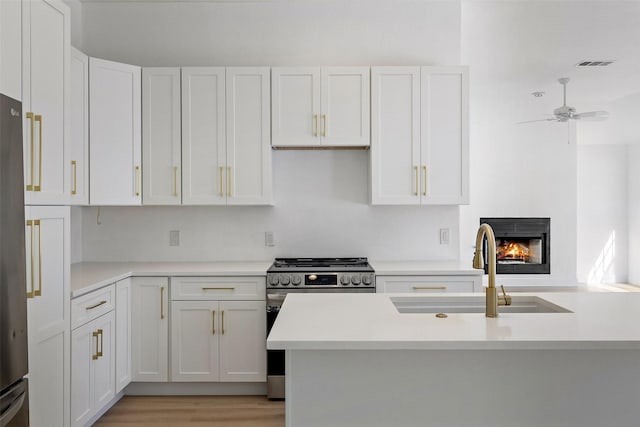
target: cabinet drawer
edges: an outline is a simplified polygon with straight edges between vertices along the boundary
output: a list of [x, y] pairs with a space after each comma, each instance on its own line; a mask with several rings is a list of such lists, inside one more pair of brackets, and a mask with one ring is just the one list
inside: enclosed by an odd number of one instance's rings
[[171, 300], [264, 300], [266, 292], [266, 277], [171, 277]]
[[115, 298], [115, 285], [113, 284], [79, 297], [71, 301], [71, 328], [72, 330], [113, 310]]
[[464, 276], [377, 276], [376, 281], [377, 291], [387, 293], [427, 293], [450, 292], [474, 292], [474, 285], [479, 280], [474, 277]]

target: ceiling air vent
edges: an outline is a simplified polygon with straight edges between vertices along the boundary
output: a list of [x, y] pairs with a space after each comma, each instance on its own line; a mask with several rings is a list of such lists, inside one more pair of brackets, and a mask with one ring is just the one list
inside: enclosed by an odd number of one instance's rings
[[584, 67], [603, 66], [607, 66], [613, 63], [615, 61], [611, 60], [600, 60], [596, 61], [582, 61], [576, 64], [577, 67]]

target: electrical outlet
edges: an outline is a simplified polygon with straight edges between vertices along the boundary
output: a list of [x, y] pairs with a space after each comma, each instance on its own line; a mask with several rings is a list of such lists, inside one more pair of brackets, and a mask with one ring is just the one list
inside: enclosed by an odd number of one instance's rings
[[180, 231], [178, 230], [174, 230], [170, 231], [170, 238], [169, 245], [172, 246], [180, 246]]
[[275, 240], [274, 232], [270, 231], [266, 231], [268, 232], [265, 232], [265, 245], [271, 247], [275, 246], [276, 245]]
[[440, 229], [440, 244], [443, 245], [448, 245], [450, 242], [450, 229], [448, 228], [444, 228]]

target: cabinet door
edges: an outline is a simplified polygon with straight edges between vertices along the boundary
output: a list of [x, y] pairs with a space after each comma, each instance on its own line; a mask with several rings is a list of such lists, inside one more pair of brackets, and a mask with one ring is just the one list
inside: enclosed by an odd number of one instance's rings
[[98, 335], [98, 347], [97, 358], [94, 362], [92, 368], [93, 386], [92, 395], [94, 413], [99, 412], [115, 395], [115, 323], [115, 313], [111, 311], [92, 322]]
[[143, 204], [156, 205], [179, 205], [181, 201], [181, 134], [180, 89], [180, 68], [142, 68], [142, 128], [143, 180]]
[[231, 67], [226, 69], [226, 130], [227, 200], [228, 204], [241, 205], [270, 204], [272, 195], [272, 180], [270, 130], [270, 76], [268, 67]]
[[69, 124], [69, 73], [68, 69], [70, 41], [69, 9], [61, 0], [34, 0], [22, 2], [23, 90], [22, 96], [23, 102], [24, 125], [25, 183], [26, 187], [25, 200], [27, 204], [50, 205], [54, 204], [65, 205], [69, 200], [68, 128]]
[[28, 333], [29, 339], [29, 386], [30, 426], [61, 426], [69, 424], [69, 366], [70, 353], [70, 298], [69, 279], [70, 275], [69, 214], [69, 207], [41, 207], [31, 206], [26, 209], [26, 236]]
[[96, 332], [92, 321], [74, 330], [71, 335], [71, 426], [84, 426], [93, 415], [92, 396], [93, 383], [92, 366], [94, 359], [97, 355], [98, 337], [92, 334]]
[[322, 110], [320, 120], [320, 132], [322, 139], [322, 145], [331, 146], [370, 146], [370, 67], [323, 67], [321, 71], [321, 104]]
[[225, 69], [221, 67], [182, 68], [182, 126], [183, 204], [198, 205], [213, 205], [226, 204], [227, 187], [226, 180], [225, 103]]
[[71, 179], [70, 200], [72, 205], [89, 205], [89, 190], [88, 186], [89, 178], [89, 116], [89, 57], [73, 47], [71, 48], [70, 71], [70, 154]]
[[94, 205], [141, 205], [141, 71], [140, 67], [90, 57], [89, 65], [90, 79], [90, 108], [89, 112], [90, 128], [90, 203]]
[[21, 24], [21, 0], [6, 0], [0, 2], [0, 93], [17, 100], [22, 101], [22, 66], [21, 61], [22, 51], [22, 47], [20, 42], [22, 29]]
[[372, 127], [370, 156], [371, 154], [371, 182], [372, 190], [371, 199], [372, 204], [399, 204], [408, 205], [420, 203], [420, 71], [420, 67], [372, 67], [371, 72], [372, 83], [371, 96], [371, 112]]
[[240, 381], [261, 382], [266, 380], [266, 307], [264, 301], [220, 301], [221, 328], [219, 337], [220, 343], [220, 381]]
[[219, 376], [218, 358], [219, 350], [218, 338], [222, 332], [220, 313], [217, 301], [172, 301], [171, 311], [172, 321], [172, 381], [219, 381]]
[[132, 381], [153, 382], [166, 382], [168, 378], [168, 278], [137, 277], [132, 279]]
[[423, 67], [421, 71], [421, 112], [422, 132], [421, 171], [422, 175], [421, 194], [423, 204], [469, 204], [469, 160], [468, 111], [469, 107], [468, 90], [468, 72], [466, 67]]
[[272, 146], [277, 147], [284, 147], [293, 146], [304, 147], [316, 146], [320, 144], [320, 67], [276, 67], [271, 69], [272, 82], [271, 86], [272, 98]]
[[115, 373], [116, 387], [115, 392], [118, 393], [131, 382], [131, 283], [131, 279], [127, 278], [116, 283], [116, 298], [115, 311], [116, 315], [115, 334], [116, 343], [115, 346], [115, 363], [116, 375]]

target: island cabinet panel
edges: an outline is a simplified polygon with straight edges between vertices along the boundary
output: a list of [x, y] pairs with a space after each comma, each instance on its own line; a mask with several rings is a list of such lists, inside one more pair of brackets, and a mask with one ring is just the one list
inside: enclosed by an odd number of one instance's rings
[[437, 204], [467, 204], [469, 195], [468, 96], [468, 71], [466, 67], [372, 67], [372, 98], [371, 191], [372, 204], [422, 205]]
[[169, 320], [169, 312], [168, 277], [136, 277], [131, 279], [131, 361], [132, 365], [131, 380], [146, 382], [168, 382]]
[[430, 293], [453, 292], [477, 292], [482, 290], [482, 275], [472, 276], [456, 275], [452, 276], [440, 275], [429, 275], [427, 276], [376, 276], [376, 291], [380, 293]]

